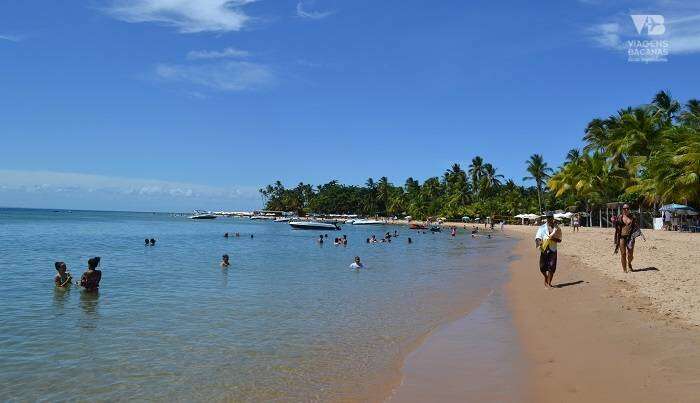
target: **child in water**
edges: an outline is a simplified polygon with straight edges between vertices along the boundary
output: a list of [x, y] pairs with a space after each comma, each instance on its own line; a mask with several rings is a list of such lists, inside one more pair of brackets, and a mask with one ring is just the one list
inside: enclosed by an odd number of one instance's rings
[[225, 254], [222, 256], [222, 260], [220, 264], [220, 265], [222, 268], [231, 266], [230, 265], [229, 260], [229, 255]]
[[57, 273], [54, 279], [56, 286], [62, 288], [70, 286], [72, 279], [72, 275], [67, 270], [67, 265], [63, 262], [55, 262], [55, 268]]

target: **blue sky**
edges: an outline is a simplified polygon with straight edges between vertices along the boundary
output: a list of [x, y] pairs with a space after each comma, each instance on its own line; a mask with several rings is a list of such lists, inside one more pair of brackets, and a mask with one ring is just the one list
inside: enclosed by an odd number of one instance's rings
[[[421, 179], [437, 175], [455, 161], [466, 167], [473, 155], [480, 155], [518, 183], [524, 175], [524, 162], [532, 152], [542, 153], [551, 166], [559, 165], [568, 149], [579, 146], [586, 123], [594, 117], [607, 116], [623, 106], [645, 103], [661, 88], [683, 101], [700, 96], [700, 4], [671, 0], [613, 1], [594, 0], [522, 1], [209, 0], [96, 0], [66, 2], [12, 1], [0, 3], [0, 205], [11, 206], [144, 210], [241, 209], [260, 206], [256, 189], [278, 179], [292, 186], [300, 181], [317, 184], [336, 179], [348, 183], [362, 183], [369, 177], [387, 176], [396, 184], [411, 176]], [[626, 40], [646, 38], [637, 31], [629, 14], [663, 14], [670, 51], [667, 62], [637, 63], [628, 61]]]

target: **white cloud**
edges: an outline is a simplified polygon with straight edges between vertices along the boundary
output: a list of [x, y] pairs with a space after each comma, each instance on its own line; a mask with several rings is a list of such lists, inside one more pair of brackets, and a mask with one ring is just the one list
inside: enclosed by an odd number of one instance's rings
[[[297, 16], [304, 18], [313, 19], [322, 19], [334, 14], [334, 11], [310, 11], [305, 9], [305, 5], [303, 0], [298, 2], [296, 8], [296, 12]], [[307, 3], [313, 3], [313, 0], [311, 1], [307, 1]]]
[[240, 31], [252, 19], [243, 10], [244, 6], [256, 0], [114, 0], [111, 5], [107, 8], [107, 12], [116, 18], [128, 22], [152, 22], [174, 27], [181, 33], [216, 32]]
[[640, 39], [629, 14], [659, 14], [665, 17], [665, 24], [666, 30], [664, 35], [644, 39], [663, 40], [668, 41], [671, 55], [676, 54], [688, 54], [700, 52], [700, 4], [683, 1], [667, 0], [647, 0], [635, 4], [635, 9], [626, 9], [608, 18], [606, 22], [594, 25], [588, 31], [591, 39], [598, 45], [614, 50], [620, 50], [625, 47], [626, 41]]
[[621, 29], [619, 23], [605, 23], [596, 25], [590, 29], [593, 40], [603, 47], [614, 49], [621, 49]]
[[257, 192], [251, 188], [226, 188], [187, 183], [144, 179], [136, 179], [77, 173], [68, 173], [44, 171], [28, 171], [0, 170], [0, 191], [11, 191], [29, 193], [67, 193], [78, 194], [91, 193], [110, 194], [116, 196], [129, 196], [145, 198], [165, 198], [226, 199], [253, 198], [257, 196]]
[[23, 38], [20, 36], [16, 35], [0, 34], [0, 40], [4, 40], [12, 42], [20, 42]]
[[228, 61], [219, 63], [200, 65], [168, 64], [161, 64], [156, 67], [156, 74], [159, 79], [169, 81], [187, 83], [221, 91], [239, 91], [259, 89], [273, 85], [276, 77], [268, 66], [256, 63], [239, 61]]
[[195, 50], [188, 52], [187, 59], [191, 60], [204, 59], [210, 59], [233, 58], [245, 58], [250, 55], [248, 51], [236, 49], [232, 47], [228, 47], [220, 51]]

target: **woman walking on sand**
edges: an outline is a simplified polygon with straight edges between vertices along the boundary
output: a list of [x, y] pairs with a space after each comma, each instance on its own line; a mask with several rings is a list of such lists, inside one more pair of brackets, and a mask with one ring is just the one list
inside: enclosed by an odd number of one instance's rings
[[622, 214], [616, 218], [614, 222], [615, 232], [614, 240], [615, 246], [614, 254], [620, 252], [621, 262], [622, 268], [625, 273], [632, 271], [632, 261], [634, 257], [634, 247], [636, 237], [640, 236], [644, 237], [634, 216], [630, 213], [628, 204], [624, 204], [622, 208]]

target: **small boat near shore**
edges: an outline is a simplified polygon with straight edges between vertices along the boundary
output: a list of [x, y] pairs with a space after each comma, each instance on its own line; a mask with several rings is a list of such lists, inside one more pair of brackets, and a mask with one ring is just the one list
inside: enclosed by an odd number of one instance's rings
[[381, 225], [385, 224], [385, 222], [380, 220], [364, 219], [355, 219], [357, 220], [353, 220], [352, 224], [355, 225]]
[[250, 217], [250, 220], [274, 220], [277, 218], [273, 215], [254, 215]]
[[293, 229], [302, 229], [315, 230], [319, 229], [332, 230], [340, 230], [341, 228], [336, 224], [332, 223], [328, 223], [317, 221], [290, 221], [289, 224]]
[[415, 230], [423, 230], [428, 229], [427, 225], [414, 223], [412, 225], [411, 223], [409, 228]]
[[192, 215], [187, 218], [192, 219], [215, 219], [218, 217], [215, 215], [204, 211], [196, 210], [195, 210]]

